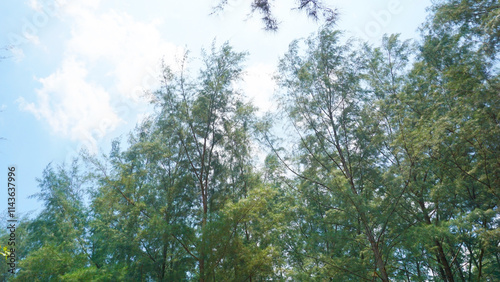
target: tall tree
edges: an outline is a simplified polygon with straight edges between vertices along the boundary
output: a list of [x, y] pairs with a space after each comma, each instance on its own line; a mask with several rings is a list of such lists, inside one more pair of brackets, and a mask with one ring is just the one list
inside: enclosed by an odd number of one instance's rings
[[432, 21], [428, 23], [433, 26], [427, 30], [441, 30], [459, 37], [465, 37], [468, 44], [474, 44], [480, 47], [482, 51], [491, 56], [495, 57], [499, 50], [500, 44], [500, 5], [498, 1], [490, 0], [481, 1], [471, 0], [441, 0], [435, 2], [432, 8]]
[[[187, 55], [181, 63], [182, 69], [175, 73], [166, 66], [161, 87], [151, 98], [159, 111], [142, 123], [129, 138], [129, 147], [122, 151], [118, 142], [114, 142], [110, 156], [103, 162], [95, 158], [87, 158], [96, 172], [98, 190], [93, 195], [92, 208], [94, 220], [90, 224], [96, 244], [96, 253], [100, 263], [117, 274], [124, 273], [139, 280], [147, 278], [162, 281], [197, 279], [201, 281], [212, 280], [250, 280], [273, 276], [273, 260], [278, 256], [269, 233], [280, 225], [271, 213], [276, 194], [264, 184], [253, 168], [251, 132], [255, 107], [243, 102], [243, 97], [232, 86], [241, 74], [241, 64], [244, 54], [234, 52], [227, 43], [219, 49], [213, 48], [209, 54], [204, 54], [204, 65], [197, 79], [192, 79], [184, 65], [187, 61]], [[268, 220], [260, 219], [267, 214]]]
[[167, 132], [162, 132], [152, 120], [145, 120], [129, 138], [129, 147], [122, 152], [118, 141], [114, 141], [107, 165], [95, 158], [88, 158], [96, 174], [98, 188], [93, 195], [92, 208], [94, 219], [90, 224], [96, 244], [96, 253], [101, 264], [117, 277], [123, 273], [128, 277], [136, 280], [151, 279], [160, 281], [185, 280], [188, 270], [194, 266], [194, 262], [179, 245], [178, 240], [189, 235], [183, 221], [190, 216], [189, 210], [192, 205], [188, 199], [194, 197], [185, 186], [192, 185], [186, 171], [180, 169], [180, 161], [182, 154], [179, 149], [180, 143]]
[[[197, 262], [199, 280], [204, 281], [217, 275], [216, 271], [224, 260], [227, 242], [235, 235], [233, 231], [216, 225], [224, 224], [220, 213], [226, 204], [246, 198], [249, 192], [256, 184], [252, 171], [250, 131], [254, 109], [251, 105], [244, 103], [240, 94], [232, 88], [235, 80], [239, 79], [242, 71], [241, 64], [245, 54], [234, 52], [228, 44], [224, 44], [218, 51], [213, 47], [210, 54], [204, 56], [204, 66], [197, 81], [193, 82], [187, 77], [184, 68], [178, 76], [166, 69], [164, 77], [163, 87], [155, 96], [161, 108], [159, 123], [169, 120], [173, 122], [174, 134], [178, 139], [183, 156], [183, 169], [191, 175], [192, 184], [189, 189], [197, 197], [189, 199], [192, 203], [190, 228], [192, 228], [194, 237], [189, 238], [190, 244], [184, 243], [184, 248]], [[227, 230], [226, 234], [220, 234], [220, 230]]]
[[[302, 224], [310, 227], [308, 234], [318, 233], [318, 238], [327, 248], [319, 251], [325, 259], [314, 258], [327, 268], [331, 266], [332, 272], [327, 277], [341, 273], [343, 279], [368, 279], [373, 275], [387, 282], [393, 269], [388, 269], [392, 256], [390, 251], [398, 236], [388, 230], [391, 225], [399, 220], [397, 210], [406, 191], [407, 179], [386, 171], [394, 149], [384, 143], [387, 126], [379, 113], [381, 104], [377, 101], [384, 99], [379, 93], [371, 93], [361, 85], [364, 75], [363, 60], [359, 53], [351, 51], [350, 43], [340, 43], [339, 32], [327, 28], [306, 42], [308, 48], [302, 57], [297, 42], [292, 43], [289, 51], [280, 64], [279, 82], [283, 90], [280, 95], [282, 110], [287, 113], [298, 135], [298, 167], [287, 166], [297, 177], [310, 217], [304, 218]], [[342, 245], [333, 238], [350, 238], [354, 245]], [[359, 253], [359, 259], [347, 258], [348, 253]], [[395, 54], [394, 62], [405, 54]], [[318, 226], [310, 225], [309, 222], [317, 222]]]
[[[331, 281], [496, 281], [500, 279], [499, 189], [500, 185], [500, 106], [498, 61], [498, 4], [493, 1], [437, 1], [428, 22], [422, 27], [423, 37], [419, 44], [399, 40], [398, 35], [384, 36], [379, 47], [364, 45], [358, 48], [351, 41], [343, 42], [339, 32], [328, 26], [305, 41], [294, 41], [280, 63], [277, 78], [280, 109], [292, 130], [287, 129], [282, 140], [268, 133], [276, 120], [266, 119], [256, 122], [255, 109], [234, 86], [241, 76], [245, 54], [236, 52], [227, 44], [203, 53], [203, 66], [196, 77], [187, 68], [187, 55], [182, 59], [179, 72], [165, 66], [161, 87], [150, 96], [157, 111], [138, 125], [130, 134], [126, 146], [113, 141], [110, 154], [101, 158], [84, 154], [88, 170], [83, 174], [78, 161], [67, 167], [47, 167], [39, 181], [41, 192], [35, 195], [45, 207], [34, 219], [22, 219], [17, 232], [19, 273], [0, 277], [13, 280], [123, 281], [260, 281], [264, 280]], [[262, 171], [256, 168], [255, 129], [274, 152], [265, 158]], [[8, 235], [2, 230], [0, 237], [3, 246]]]
[[[21, 259], [14, 281], [21, 281], [41, 279], [48, 281], [65, 279], [66, 275], [85, 267], [90, 267], [95, 269], [96, 265], [89, 243], [88, 230], [88, 217], [83, 198], [84, 192], [84, 180], [79, 170], [77, 161], [74, 161], [70, 168], [60, 167], [56, 170], [49, 165], [44, 171], [43, 176], [39, 181], [41, 192], [33, 195], [43, 202], [44, 208], [41, 213], [24, 228], [19, 230], [22, 236]], [[92, 271], [85, 276], [81, 273], [80, 278], [85, 277], [89, 278], [98, 273]]]
[[[464, 30], [459, 33], [433, 26], [433, 28], [424, 30], [425, 35], [420, 54], [411, 74], [404, 94], [400, 96], [403, 107], [400, 109], [405, 117], [405, 134], [401, 130], [402, 136], [412, 147], [405, 152], [415, 168], [412, 189], [416, 201], [422, 212], [422, 221], [433, 226], [430, 234], [435, 242], [426, 248], [435, 250], [440, 274], [443, 280], [448, 281], [471, 279], [475, 276], [479, 280], [484, 277], [484, 264], [493, 267], [498, 250], [488, 248], [496, 239], [491, 230], [498, 228], [498, 222], [494, 219], [497, 215], [499, 178], [498, 161], [500, 152], [497, 141], [500, 135], [498, 118], [496, 113], [500, 110], [498, 94], [498, 75], [490, 58], [495, 56], [490, 48], [477, 48], [478, 44], [470, 39], [473, 35]], [[442, 18], [434, 18], [433, 21], [442, 21]], [[466, 271], [462, 265], [467, 265]], [[437, 12], [436, 17], [442, 16]]]

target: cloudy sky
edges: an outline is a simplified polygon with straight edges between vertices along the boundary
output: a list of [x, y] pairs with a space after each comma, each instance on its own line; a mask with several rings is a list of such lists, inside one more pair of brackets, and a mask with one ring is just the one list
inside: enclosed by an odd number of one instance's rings
[[[94, 152], [108, 152], [111, 140], [124, 136], [143, 117], [152, 111], [142, 93], [156, 87], [161, 59], [174, 67], [178, 56], [188, 49], [194, 62], [199, 58], [201, 48], [209, 48], [213, 41], [220, 44], [227, 41], [238, 51], [248, 51], [245, 80], [239, 85], [260, 109], [272, 109], [270, 97], [275, 86], [271, 78], [279, 57], [286, 52], [288, 44], [294, 39], [306, 37], [317, 30], [319, 25], [298, 12], [290, 10], [296, 1], [274, 0], [275, 13], [281, 22], [278, 33], [264, 32], [258, 14], [249, 17], [249, 0], [229, 0], [225, 11], [210, 16], [217, 0], [187, 0], [183, 1], [163, 0], [5, 0], [0, 2], [0, 47], [5, 47], [0, 53], [0, 85], [0, 137], [6, 138], [0, 141], [0, 186], [5, 187], [0, 194], [0, 212], [5, 213], [7, 206], [7, 166], [17, 165], [18, 213], [35, 213], [41, 209], [40, 203], [27, 197], [39, 191], [36, 180], [49, 163], [56, 165], [70, 161], [82, 147]], [[347, 34], [377, 44], [384, 33], [401, 33], [404, 39], [418, 37], [417, 27], [424, 21], [430, 1], [404, 0], [333, 0], [324, 2], [339, 9], [341, 16], [337, 26]]]

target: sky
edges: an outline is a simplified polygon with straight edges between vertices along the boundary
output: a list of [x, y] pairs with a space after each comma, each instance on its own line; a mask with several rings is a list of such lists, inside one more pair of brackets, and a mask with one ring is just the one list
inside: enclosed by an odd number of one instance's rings
[[[164, 0], [5, 0], [0, 2], [0, 48], [6, 47], [0, 53], [0, 80], [0, 138], [0, 179], [0, 213], [7, 214], [7, 175], [9, 166], [16, 166], [17, 216], [33, 216], [41, 210], [41, 203], [29, 196], [40, 192], [37, 180], [50, 162], [55, 167], [64, 163], [69, 164], [83, 147], [92, 153], [109, 153], [111, 141], [118, 138], [125, 142], [127, 134], [143, 118], [153, 110], [143, 94], [158, 87], [161, 60], [175, 69], [180, 56], [188, 49], [193, 69], [200, 58], [202, 48], [210, 49], [212, 43], [219, 45], [227, 41], [237, 51], [249, 53], [245, 62], [245, 76], [239, 86], [251, 101], [262, 111], [273, 110], [272, 97], [275, 87], [272, 77], [279, 59], [287, 50], [289, 43], [295, 39], [305, 38], [317, 31], [320, 25], [292, 8], [296, 1], [278, 0], [273, 1], [275, 15], [280, 21], [279, 32], [265, 32], [259, 14], [250, 15], [249, 0], [230, 0], [222, 13], [210, 14], [218, 0], [186, 0], [182, 1]], [[419, 38], [418, 28], [426, 18], [426, 8], [430, 6], [430, 0], [324, 0], [325, 5], [339, 9], [340, 17], [337, 23], [338, 29], [344, 30], [347, 37], [355, 37], [375, 45], [380, 42], [383, 34], [400, 33], [403, 39]]]

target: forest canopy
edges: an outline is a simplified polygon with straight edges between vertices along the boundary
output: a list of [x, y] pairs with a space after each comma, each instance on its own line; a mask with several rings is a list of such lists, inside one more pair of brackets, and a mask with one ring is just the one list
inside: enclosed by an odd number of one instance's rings
[[[500, 281], [500, 79], [498, 66], [500, 7], [496, 1], [438, 1], [432, 8], [429, 20], [423, 25], [421, 40], [401, 40], [398, 35], [384, 35], [378, 47], [346, 39], [342, 32], [328, 24], [306, 39], [292, 42], [287, 53], [281, 57], [276, 75], [278, 112], [262, 117], [235, 85], [241, 79], [246, 53], [235, 50], [229, 43], [214, 45], [203, 54], [201, 67], [198, 71], [187, 68], [188, 54], [181, 60], [179, 70], [164, 65], [160, 88], [151, 90], [150, 100], [157, 110], [138, 124], [125, 142], [113, 141], [111, 152], [98, 156], [84, 153], [71, 164], [49, 164], [39, 180], [40, 192], [33, 196], [43, 203], [43, 209], [35, 218], [24, 218], [17, 229], [18, 271], [13, 275], [8, 273], [6, 264], [0, 264], [1, 279], [11, 281], [406, 281]], [[2, 228], [0, 246], [7, 246], [8, 234]], [[256, 156], [263, 151], [268, 152], [261, 164]], [[286, 135], [275, 129], [285, 125]]]

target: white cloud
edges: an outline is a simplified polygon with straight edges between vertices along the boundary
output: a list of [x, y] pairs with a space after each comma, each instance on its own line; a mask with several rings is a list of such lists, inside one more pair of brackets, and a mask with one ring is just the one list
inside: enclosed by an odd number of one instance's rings
[[273, 77], [275, 70], [273, 66], [269, 64], [257, 64], [247, 68], [245, 71], [244, 80], [242, 87], [246, 95], [253, 100], [254, 105], [258, 107], [261, 112], [268, 111], [272, 109], [271, 97], [273, 94], [276, 85]]
[[66, 42], [62, 62], [56, 71], [47, 77], [39, 79], [42, 87], [36, 91], [37, 102], [28, 103], [23, 98], [19, 100], [21, 108], [33, 114], [39, 119], [47, 121], [53, 131], [73, 140], [82, 142], [94, 148], [104, 136], [112, 131], [121, 123], [135, 123], [139, 112], [143, 111], [148, 104], [141, 96], [144, 90], [150, 90], [156, 88], [160, 73], [160, 59], [164, 58], [167, 64], [175, 64], [175, 57], [184, 50], [164, 40], [158, 28], [158, 21], [142, 22], [123, 12], [110, 11], [98, 13], [99, 0], [86, 1], [84, 5], [80, 2], [65, 2], [65, 0], [55, 0], [60, 3], [65, 21], [71, 23], [71, 36]]
[[102, 138], [108, 131], [113, 129], [120, 123], [120, 119], [114, 112], [110, 105], [110, 95], [106, 90], [99, 86], [91, 83], [87, 81], [88, 72], [83, 63], [70, 58], [65, 60], [59, 70], [45, 78], [39, 79], [43, 88], [36, 90], [37, 103], [28, 103], [22, 98], [19, 99], [21, 109], [32, 113], [39, 119], [47, 121], [49, 125], [55, 132], [71, 139], [80, 141], [92, 147], [88, 149], [96, 149], [97, 139]]
[[182, 49], [163, 40], [158, 28], [158, 20], [147, 23], [136, 21], [129, 15], [112, 11], [106, 14], [98, 15], [81, 12], [75, 15], [78, 20], [78, 25], [72, 30], [73, 36], [68, 45], [68, 52], [76, 54], [94, 62], [103, 61], [110, 63], [113, 67], [109, 74], [114, 77], [116, 90], [131, 99], [138, 101], [138, 94], [142, 94], [142, 90], [154, 88], [160, 74], [159, 61], [164, 56], [168, 64], [174, 64], [175, 56], [181, 53]]

